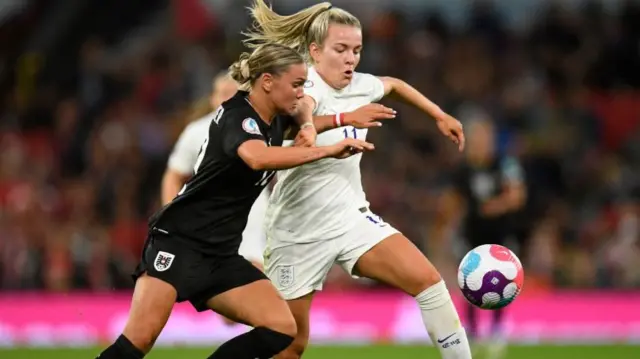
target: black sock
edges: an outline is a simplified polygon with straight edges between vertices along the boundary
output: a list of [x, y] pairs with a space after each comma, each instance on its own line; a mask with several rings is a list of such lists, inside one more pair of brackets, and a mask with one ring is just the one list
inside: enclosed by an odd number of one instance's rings
[[284, 350], [290, 345], [294, 338], [288, 335], [263, 327], [258, 327], [246, 333], [238, 336], [222, 344], [208, 359], [268, 359]]
[[503, 309], [493, 310], [492, 327], [492, 334], [495, 335], [499, 335], [502, 329], [503, 313]]
[[115, 342], [101, 353], [96, 359], [140, 359], [144, 358], [145, 354], [134, 346], [124, 335], [120, 335]]

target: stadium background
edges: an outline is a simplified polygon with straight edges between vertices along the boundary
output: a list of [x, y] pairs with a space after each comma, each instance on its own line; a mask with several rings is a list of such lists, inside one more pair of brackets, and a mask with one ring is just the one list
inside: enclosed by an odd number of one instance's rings
[[[1, 358], [87, 358], [98, 353], [94, 347], [118, 335], [128, 308], [129, 274], [137, 259], [144, 238], [146, 217], [159, 206], [159, 184], [170, 148], [187, 121], [190, 104], [208, 93], [212, 77], [231, 63], [242, 49], [238, 32], [247, 25], [246, 1], [218, 0], [94, 0], [4, 0], [0, 2], [0, 80], [2, 110], [0, 120], [0, 348]], [[508, 358], [640, 358], [640, 295], [640, 49], [640, 5], [637, 1], [447, 0], [337, 0], [333, 2], [362, 18], [365, 32], [365, 50], [359, 70], [406, 79], [465, 123], [485, 117], [496, 123], [499, 150], [518, 157], [525, 166], [530, 200], [522, 216], [528, 227], [522, 259], [526, 268], [525, 292], [508, 310], [509, 339], [514, 345]], [[369, 134], [379, 150], [364, 157], [364, 182], [373, 209], [416, 241], [452, 283], [463, 242], [454, 232], [444, 236], [438, 202], [452, 168], [464, 158], [437, 134], [431, 120], [400, 104], [392, 103], [400, 118]], [[438, 357], [435, 351], [417, 346], [429, 344], [413, 301], [370, 282], [355, 282], [336, 271], [312, 312], [313, 341], [322, 345], [310, 351], [307, 358], [340, 358]], [[189, 306], [179, 306], [158, 344], [173, 349], [155, 350], [149, 358], [205, 357], [213, 345], [244, 329], [224, 327], [214, 314], [197, 315]], [[299, 0], [275, 0], [275, 10], [289, 13], [313, 2]]]

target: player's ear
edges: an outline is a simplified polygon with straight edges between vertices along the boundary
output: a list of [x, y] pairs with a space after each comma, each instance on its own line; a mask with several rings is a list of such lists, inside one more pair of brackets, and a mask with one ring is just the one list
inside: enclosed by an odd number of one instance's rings
[[315, 64], [316, 63], [317, 63], [319, 59], [321, 50], [321, 48], [317, 43], [313, 42], [309, 45], [309, 53]]
[[268, 73], [263, 73], [262, 75], [261, 73], [262, 81], [262, 86], [264, 91], [268, 93], [270, 92], [273, 86], [273, 82], [274, 78], [272, 74]]

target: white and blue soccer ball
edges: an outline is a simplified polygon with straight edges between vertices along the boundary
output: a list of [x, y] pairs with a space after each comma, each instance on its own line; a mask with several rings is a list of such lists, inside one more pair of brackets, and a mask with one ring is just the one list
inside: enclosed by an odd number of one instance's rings
[[462, 260], [458, 270], [458, 284], [466, 300], [477, 307], [484, 309], [499, 309], [511, 304], [523, 289], [524, 273], [520, 260], [514, 253], [504, 246], [494, 244], [480, 245], [468, 252]]

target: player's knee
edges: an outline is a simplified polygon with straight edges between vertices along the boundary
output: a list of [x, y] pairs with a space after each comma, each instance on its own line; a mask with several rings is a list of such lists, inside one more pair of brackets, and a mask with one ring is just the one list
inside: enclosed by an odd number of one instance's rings
[[264, 322], [263, 326], [277, 332], [285, 334], [293, 338], [295, 338], [297, 334], [297, 326], [295, 321], [290, 312], [285, 315], [276, 315], [272, 316]]
[[414, 296], [431, 287], [441, 282], [442, 278], [439, 272], [433, 266], [429, 266], [420, 271], [417, 270], [411, 275], [412, 279], [406, 289], [406, 290], [410, 295]]

